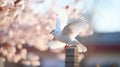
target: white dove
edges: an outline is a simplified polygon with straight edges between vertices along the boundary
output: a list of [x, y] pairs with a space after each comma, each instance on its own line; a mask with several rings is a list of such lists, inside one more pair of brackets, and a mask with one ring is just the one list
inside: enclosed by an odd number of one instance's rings
[[82, 31], [84, 27], [87, 23], [85, 19], [83, 18], [82, 14], [77, 16], [78, 17], [76, 17], [69, 19], [68, 18], [68, 11], [66, 9], [62, 9], [58, 14], [58, 18], [56, 22], [56, 29], [52, 30], [52, 32], [51, 32], [54, 36], [54, 38], [48, 43], [49, 47], [49, 49], [51, 49], [64, 48], [64, 47], [69, 45], [70, 46], [77, 46], [79, 52], [86, 52], [87, 50], [87, 48], [80, 43], [80, 42], [75, 39], [76, 36]]

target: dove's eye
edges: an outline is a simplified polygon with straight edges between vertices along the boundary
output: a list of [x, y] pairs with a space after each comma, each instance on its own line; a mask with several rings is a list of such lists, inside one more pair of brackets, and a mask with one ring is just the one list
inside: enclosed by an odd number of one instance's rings
[[50, 33], [51, 34], [55, 32], [53, 29]]
[[53, 29], [52, 32], [55, 32]]

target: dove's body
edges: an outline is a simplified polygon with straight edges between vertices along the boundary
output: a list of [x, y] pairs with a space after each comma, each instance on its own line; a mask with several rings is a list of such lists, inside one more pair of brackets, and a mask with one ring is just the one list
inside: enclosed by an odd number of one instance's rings
[[[52, 41], [51, 40], [49, 44], [50, 44], [49, 46], [50, 46], [51, 49], [64, 48], [64, 47], [69, 45], [69, 46], [77, 46], [78, 49], [79, 50], [79, 52], [86, 52], [87, 51], [87, 48], [80, 43], [79, 43], [80, 42], [75, 39], [74, 38], [72, 39], [69, 37], [69, 35], [65, 35], [60, 32], [60, 31], [54, 30], [53, 36], [54, 35], [54, 37]], [[69, 44], [67, 45], [67, 44]], [[51, 44], [52, 43], [52, 44]]]
[[54, 35], [54, 38], [62, 42], [67, 43], [71, 41], [71, 40], [68, 36], [62, 35], [61, 31], [55, 30], [54, 31], [52, 34]]
[[53, 34], [55, 39], [68, 44], [72, 46], [72, 45], [76, 45], [75, 44], [79, 42], [77, 40], [73, 38], [72, 39], [68, 36], [70, 35], [65, 35], [61, 33], [61, 31], [54, 30], [54, 33]]

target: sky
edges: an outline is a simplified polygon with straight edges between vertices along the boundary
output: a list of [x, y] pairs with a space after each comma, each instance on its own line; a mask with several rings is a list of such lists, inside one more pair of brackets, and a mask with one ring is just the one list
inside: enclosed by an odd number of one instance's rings
[[[62, 7], [68, 4], [69, 4], [77, 8], [82, 9], [84, 7], [86, 7], [86, 13], [91, 14], [93, 14], [92, 17], [92, 22], [91, 24], [93, 29], [97, 32], [106, 32], [104, 33], [111, 32], [120, 32], [120, 18], [119, 20], [120, 16], [120, 0], [84, 0], [83, 2], [76, 4], [72, 3], [75, 1], [73, 0], [45, 0], [45, 2], [41, 4], [37, 4], [35, 3], [31, 6], [34, 8], [35, 12], [39, 12], [40, 11], [44, 13], [49, 9], [51, 4], [52, 4], [53, 1], [56, 1], [56, 5], [55, 8], [57, 9], [54, 9], [58, 12], [60, 9]], [[94, 14], [93, 13], [94, 11]]]

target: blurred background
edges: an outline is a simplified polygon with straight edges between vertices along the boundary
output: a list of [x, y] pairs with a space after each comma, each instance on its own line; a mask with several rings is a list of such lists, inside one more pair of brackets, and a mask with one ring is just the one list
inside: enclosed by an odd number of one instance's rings
[[[69, 14], [73, 14], [76, 12], [83, 12], [88, 21], [89, 26], [90, 27], [86, 26], [84, 31], [81, 32], [79, 36], [75, 37], [77, 39], [89, 49], [86, 53], [80, 53], [79, 56], [79, 61], [80, 67], [120, 67], [120, 18], [119, 20], [120, 14], [120, 0], [0, 0], [0, 67], [65, 67], [65, 53], [64, 49], [57, 49], [52, 51], [48, 50], [48, 44], [49, 40], [53, 38], [53, 36], [49, 34], [52, 29], [55, 28], [55, 24], [57, 16], [57, 12], [61, 11], [59, 10], [69, 5], [71, 8], [71, 13]], [[88, 35], [91, 34], [93, 35]]]

